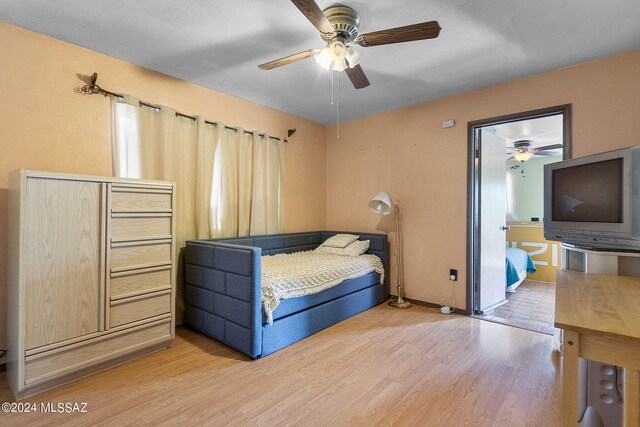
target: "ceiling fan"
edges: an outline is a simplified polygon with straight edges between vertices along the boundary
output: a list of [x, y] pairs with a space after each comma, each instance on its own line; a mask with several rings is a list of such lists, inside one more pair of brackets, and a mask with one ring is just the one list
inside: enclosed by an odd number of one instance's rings
[[533, 141], [529, 140], [518, 140], [513, 143], [513, 147], [505, 147], [510, 151], [506, 152], [508, 156], [507, 160], [515, 159], [516, 160], [522, 162], [529, 160], [533, 155], [540, 156], [554, 156], [559, 154], [549, 151], [552, 150], [560, 149], [564, 146], [561, 144], [556, 144], [539, 147], [531, 147]]
[[355, 10], [347, 6], [337, 5], [326, 8], [323, 12], [314, 0], [292, 0], [293, 4], [301, 11], [320, 33], [321, 38], [328, 44], [322, 49], [311, 49], [258, 65], [260, 69], [269, 70], [314, 56], [325, 68], [337, 71], [345, 71], [356, 89], [367, 87], [370, 83], [359, 63], [361, 52], [354, 48], [353, 44], [363, 47], [367, 47], [435, 38], [439, 35], [441, 28], [437, 21], [431, 21], [358, 35], [360, 16]]

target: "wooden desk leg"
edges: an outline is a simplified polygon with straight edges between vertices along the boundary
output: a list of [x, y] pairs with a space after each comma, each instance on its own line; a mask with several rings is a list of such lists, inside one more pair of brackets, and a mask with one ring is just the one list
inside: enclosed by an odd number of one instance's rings
[[563, 395], [562, 393], [562, 405], [563, 427], [576, 427], [579, 415], [578, 412], [579, 380], [578, 376], [579, 372], [579, 333], [568, 330], [563, 330], [563, 337], [562, 382]]
[[623, 427], [640, 427], [640, 371], [625, 368], [625, 375], [624, 398]]

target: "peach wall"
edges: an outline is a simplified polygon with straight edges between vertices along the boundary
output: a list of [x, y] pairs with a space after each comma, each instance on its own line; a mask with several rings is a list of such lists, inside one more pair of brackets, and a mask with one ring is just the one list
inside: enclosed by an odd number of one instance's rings
[[326, 127], [309, 121], [148, 70], [126, 62], [5, 23], [0, 20], [0, 50], [2, 57], [0, 76], [2, 90], [0, 107], [0, 348], [6, 348], [6, 296], [7, 184], [9, 171], [20, 168], [82, 174], [111, 175], [110, 116], [109, 101], [101, 96], [82, 96], [74, 92], [75, 87], [83, 84], [75, 75], [98, 72], [100, 85], [109, 90], [134, 95], [145, 101], [171, 106], [184, 113], [201, 115], [209, 119], [263, 131], [279, 136], [286, 136], [287, 129], [296, 128], [297, 132], [285, 149], [285, 227], [287, 231], [305, 231], [324, 228], [325, 222], [325, 185]]
[[[569, 103], [573, 104], [573, 157], [639, 144], [638, 127], [640, 120], [640, 49], [608, 58], [508, 82], [450, 97], [341, 124], [340, 138], [336, 139], [335, 126], [327, 129], [327, 225], [329, 229], [385, 230], [392, 226], [387, 220], [379, 225], [380, 218], [367, 208], [367, 201], [379, 191], [387, 191], [402, 202], [404, 219], [405, 283], [407, 297], [427, 302], [451, 304], [451, 292], [455, 291], [455, 307], [465, 308], [466, 293], [467, 122], [513, 113]], [[448, 279], [449, 268], [458, 268], [460, 280], [453, 285]], [[449, 118], [456, 121], [456, 127], [443, 129], [441, 123]]]

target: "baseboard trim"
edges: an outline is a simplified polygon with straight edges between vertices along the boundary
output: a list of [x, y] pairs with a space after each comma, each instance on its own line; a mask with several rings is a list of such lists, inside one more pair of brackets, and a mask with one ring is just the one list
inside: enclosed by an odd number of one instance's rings
[[412, 303], [413, 304], [422, 306], [430, 308], [440, 308], [440, 305], [439, 305], [432, 303], [405, 297], [404, 299]]
[[[412, 303], [413, 304], [423, 306], [429, 308], [433, 308], [440, 309], [441, 305], [410, 298], [405, 297], [404, 299]], [[466, 310], [458, 307], [454, 307], [455, 309], [455, 313], [459, 314], [470, 315]], [[389, 296], [392, 297], [394, 296]]]

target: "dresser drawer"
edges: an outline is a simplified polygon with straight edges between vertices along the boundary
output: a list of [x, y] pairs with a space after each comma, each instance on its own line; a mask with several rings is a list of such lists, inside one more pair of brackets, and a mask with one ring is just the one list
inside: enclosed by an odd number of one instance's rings
[[113, 189], [111, 199], [111, 206], [112, 212], [170, 212], [172, 208], [171, 192], [143, 192], [143, 190], [119, 190]]
[[119, 273], [111, 276], [110, 283], [110, 295], [111, 299], [118, 299], [126, 297], [148, 293], [161, 290], [170, 289], [171, 285], [171, 268], [158, 271], [144, 271], [146, 270]]
[[148, 267], [155, 265], [171, 262], [171, 243], [156, 243], [152, 244], [137, 244], [129, 246], [117, 246], [111, 248], [110, 263], [112, 272], [119, 271], [126, 269], [131, 269]]
[[170, 291], [162, 294], [134, 297], [111, 302], [110, 313], [109, 312], [110, 327], [114, 327], [128, 323], [171, 312], [171, 296]]
[[171, 236], [171, 216], [154, 216], [150, 217], [146, 216], [115, 216], [111, 218], [111, 236], [112, 242], [158, 239], [167, 238]]

